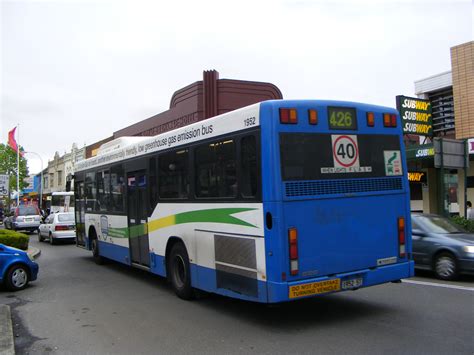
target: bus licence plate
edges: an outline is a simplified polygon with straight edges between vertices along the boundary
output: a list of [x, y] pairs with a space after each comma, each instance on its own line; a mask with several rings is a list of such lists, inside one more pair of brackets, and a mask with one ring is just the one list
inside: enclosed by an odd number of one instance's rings
[[353, 279], [345, 280], [342, 282], [342, 289], [349, 289], [356, 288], [361, 286], [363, 282], [363, 279], [361, 278], [357, 278]]
[[339, 291], [341, 287], [341, 279], [333, 279], [317, 282], [311, 283], [298, 285], [294, 286], [290, 286], [289, 291], [289, 298], [295, 298], [308, 296], [330, 292]]

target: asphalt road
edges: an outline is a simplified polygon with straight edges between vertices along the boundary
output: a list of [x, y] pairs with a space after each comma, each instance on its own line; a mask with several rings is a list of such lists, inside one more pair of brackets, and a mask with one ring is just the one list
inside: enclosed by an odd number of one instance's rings
[[38, 243], [33, 234], [30, 244], [41, 249], [39, 278], [28, 289], [14, 293], [0, 290], [0, 302], [11, 305], [17, 354], [248, 354], [474, 354], [474, 305], [473, 278], [468, 278], [456, 283], [445, 283], [424, 277], [412, 279], [417, 283], [390, 284], [271, 307], [212, 295], [190, 302], [182, 301], [176, 297], [164, 279], [114, 263], [98, 266], [92, 260], [89, 252], [70, 244], [51, 246], [46, 243]]

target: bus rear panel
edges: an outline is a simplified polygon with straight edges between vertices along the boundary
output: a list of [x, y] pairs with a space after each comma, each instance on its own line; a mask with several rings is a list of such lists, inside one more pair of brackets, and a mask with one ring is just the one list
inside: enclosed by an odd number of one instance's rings
[[262, 141], [272, 142], [262, 147], [263, 200], [266, 225], [265, 231], [268, 283], [268, 302], [278, 302], [379, 284], [413, 276], [413, 263], [410, 259], [411, 251], [408, 184], [401, 129], [397, 112], [389, 108], [344, 102], [304, 101], [275, 101], [261, 104]]

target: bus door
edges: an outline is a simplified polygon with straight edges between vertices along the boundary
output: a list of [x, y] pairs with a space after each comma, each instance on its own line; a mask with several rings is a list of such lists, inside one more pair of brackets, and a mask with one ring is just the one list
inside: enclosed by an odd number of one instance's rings
[[145, 169], [134, 172], [129, 172], [127, 175], [127, 190], [128, 222], [129, 232], [130, 254], [132, 263], [149, 267], [150, 263], [149, 244], [147, 224], [147, 177]]
[[85, 198], [84, 181], [76, 181], [75, 188], [75, 194], [78, 198], [76, 199], [75, 208], [76, 233], [76, 245], [78, 246], [85, 247], [86, 244], [85, 239]]

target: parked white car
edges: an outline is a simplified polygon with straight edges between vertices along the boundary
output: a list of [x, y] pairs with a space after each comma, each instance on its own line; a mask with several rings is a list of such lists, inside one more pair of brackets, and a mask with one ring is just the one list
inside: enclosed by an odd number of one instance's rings
[[38, 240], [41, 242], [45, 240], [45, 239], [49, 239], [50, 244], [54, 244], [60, 240], [72, 240], [76, 238], [75, 230], [75, 226], [74, 213], [70, 212], [58, 213], [50, 214], [40, 225], [38, 229]]

